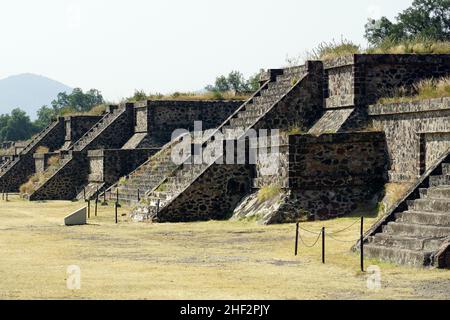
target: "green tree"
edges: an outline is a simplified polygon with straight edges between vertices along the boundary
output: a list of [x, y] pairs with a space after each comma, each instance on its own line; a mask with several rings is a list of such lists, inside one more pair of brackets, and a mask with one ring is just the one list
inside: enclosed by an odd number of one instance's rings
[[218, 77], [217, 77], [215, 81], [215, 86], [213, 91], [225, 92], [230, 90], [230, 86], [227, 77], [226, 77], [222, 75]]
[[133, 101], [140, 101], [147, 100], [147, 94], [142, 90], [135, 90], [133, 97], [130, 99]]
[[233, 91], [238, 92], [248, 91], [247, 81], [245, 79], [241, 72], [237, 71], [233, 71], [229, 73], [227, 80], [231, 90], [235, 90]]
[[89, 111], [93, 107], [100, 104], [104, 103], [104, 100], [100, 92], [96, 89], [91, 89], [85, 93], [79, 88], [75, 88], [70, 95], [64, 92], [58, 94], [57, 99], [51, 102], [51, 104], [56, 113], [65, 108], [69, 108], [75, 111], [82, 112]]
[[29, 139], [36, 130], [35, 126], [34, 126], [26, 112], [20, 109], [21, 108], [17, 108], [11, 111], [11, 115], [5, 117], [3, 114], [0, 126], [4, 124], [0, 130], [0, 141], [12, 141], [25, 140]]
[[414, 0], [412, 6], [408, 8], [398, 15], [395, 22], [391, 22], [388, 18], [384, 17], [378, 20], [370, 19], [365, 28], [365, 36], [369, 43], [376, 46], [381, 44], [385, 40], [397, 41], [406, 40], [417, 38], [422, 38], [441, 41], [450, 41], [450, 0]]
[[240, 71], [231, 71], [227, 76], [223, 75], [217, 77], [215, 81], [215, 85], [209, 85], [204, 88], [208, 91], [222, 93], [232, 90], [239, 93], [241, 92], [254, 91], [258, 90], [259, 86], [259, 82], [260, 72], [252, 76], [247, 80]]
[[56, 115], [55, 110], [45, 105], [39, 109], [37, 113], [38, 117], [36, 121], [34, 123], [35, 127], [39, 130], [43, 129], [52, 122], [52, 120]]

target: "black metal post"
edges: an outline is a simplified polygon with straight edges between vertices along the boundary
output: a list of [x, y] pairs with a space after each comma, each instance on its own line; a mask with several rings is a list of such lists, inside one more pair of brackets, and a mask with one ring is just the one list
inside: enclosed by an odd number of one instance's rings
[[297, 222], [296, 227], [295, 245], [295, 256], [299, 255], [298, 254], [298, 248], [299, 232], [299, 222]]
[[116, 191], [116, 203], [117, 207], [120, 207], [119, 200], [119, 188], [117, 188]]
[[325, 227], [323, 227], [322, 230], [322, 263], [325, 264]]
[[2, 200], [5, 200], [5, 194], [3, 189], [2, 192]]
[[117, 203], [114, 204], [115, 212], [115, 222], [117, 225], [118, 221], [118, 207]]
[[95, 215], [97, 218], [98, 203], [98, 193], [97, 196], [95, 200]]
[[107, 206], [108, 204], [106, 198], [106, 191], [104, 187], [103, 197], [103, 201], [101, 205], [103, 206]]
[[90, 217], [90, 200], [87, 200], [88, 204], [88, 220]]
[[137, 189], [137, 197], [139, 203], [140, 201], [140, 191], [141, 190]]
[[8, 199], [8, 192], [6, 192], [6, 199], [5, 197], [6, 202], [10, 201]]
[[364, 272], [364, 217], [361, 217], [361, 221], [360, 236], [360, 253], [361, 271]]

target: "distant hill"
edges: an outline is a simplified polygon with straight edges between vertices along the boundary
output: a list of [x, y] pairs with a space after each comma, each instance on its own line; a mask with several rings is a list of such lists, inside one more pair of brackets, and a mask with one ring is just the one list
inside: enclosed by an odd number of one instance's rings
[[35, 119], [37, 111], [42, 105], [50, 105], [51, 101], [55, 99], [60, 92], [72, 92], [72, 88], [59, 82], [40, 75], [30, 74], [19, 74], [0, 80], [0, 114], [8, 113], [14, 108], [19, 107], [26, 111], [30, 115], [31, 119]]

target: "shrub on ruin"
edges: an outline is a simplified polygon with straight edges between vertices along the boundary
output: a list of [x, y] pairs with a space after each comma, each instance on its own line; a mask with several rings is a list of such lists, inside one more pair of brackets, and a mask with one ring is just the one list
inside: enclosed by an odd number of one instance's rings
[[59, 164], [60, 160], [60, 156], [56, 155], [54, 155], [49, 158], [47, 162], [49, 167], [57, 167]]
[[390, 103], [409, 102], [418, 100], [429, 99], [441, 98], [446, 97], [450, 97], [450, 77], [441, 77], [443, 78], [429, 79], [424, 79], [415, 83], [411, 88], [401, 87], [395, 90], [393, 94], [389, 97], [386, 97], [379, 100], [379, 103], [383, 104]]
[[362, 53], [362, 50], [360, 46], [356, 44], [351, 41], [343, 38], [339, 41], [333, 40], [329, 42], [322, 42], [315, 48], [311, 51], [307, 53], [307, 60], [328, 60], [344, 56], [355, 54]]
[[49, 148], [45, 146], [40, 146], [36, 149], [35, 153], [38, 154], [45, 154], [49, 152]]
[[281, 192], [281, 188], [279, 185], [273, 184], [272, 185], [264, 186], [260, 189], [259, 190], [257, 195], [258, 201], [259, 202], [261, 203], [272, 199], [279, 195]]

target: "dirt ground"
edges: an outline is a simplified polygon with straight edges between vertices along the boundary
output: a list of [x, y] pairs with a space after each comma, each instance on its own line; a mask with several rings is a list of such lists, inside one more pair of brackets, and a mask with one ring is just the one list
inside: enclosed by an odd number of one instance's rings
[[[168, 224], [152, 224], [127, 222], [121, 215], [127, 212], [125, 208], [120, 209], [120, 224], [114, 224], [114, 211], [112, 206], [100, 207], [98, 217], [92, 217], [87, 226], [63, 227], [63, 217], [72, 211], [83, 206], [81, 202], [27, 202], [11, 196], [9, 202], [0, 201], [0, 299], [414, 299], [450, 299], [450, 270], [417, 269], [366, 260], [366, 266], [376, 265], [380, 268], [381, 289], [368, 288], [367, 281], [373, 274], [359, 272], [359, 255], [350, 251], [352, 241], [358, 237], [359, 229], [358, 223], [334, 237], [338, 240], [328, 238], [326, 246], [326, 264], [322, 264], [320, 242], [312, 249], [300, 244], [298, 257], [293, 256], [295, 225], [260, 226], [253, 222], [239, 222], [217, 221], [194, 223]], [[345, 228], [355, 222], [356, 218], [344, 218], [331, 221], [303, 223], [302, 227], [314, 232], [319, 231], [323, 225], [331, 233]], [[81, 271], [81, 288], [77, 290], [68, 289], [67, 282], [69, 265], [78, 265]], [[312, 244], [317, 236], [302, 231], [305, 244]], [[373, 223], [375, 219], [366, 219], [366, 229]]]

